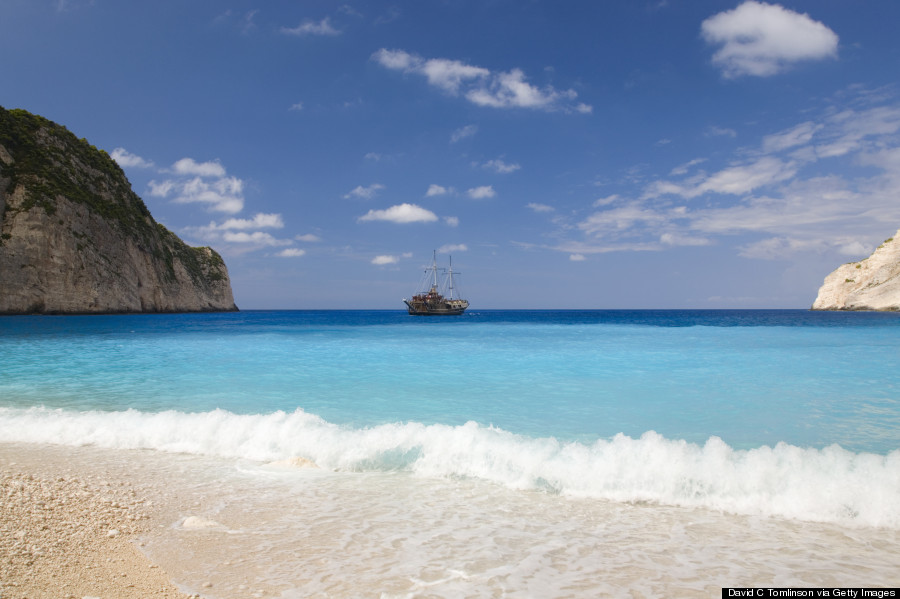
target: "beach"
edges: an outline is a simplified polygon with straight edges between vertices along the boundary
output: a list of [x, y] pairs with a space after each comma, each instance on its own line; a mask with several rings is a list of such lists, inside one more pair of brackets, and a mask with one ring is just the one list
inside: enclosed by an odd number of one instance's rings
[[106, 480], [102, 472], [68, 464], [58, 450], [0, 444], [0, 596], [4, 599], [69, 598], [178, 599], [191, 597], [179, 591], [170, 581], [166, 573], [141, 553], [138, 539], [150, 531], [153, 520], [153, 503], [146, 499], [145, 490], [128, 481]]

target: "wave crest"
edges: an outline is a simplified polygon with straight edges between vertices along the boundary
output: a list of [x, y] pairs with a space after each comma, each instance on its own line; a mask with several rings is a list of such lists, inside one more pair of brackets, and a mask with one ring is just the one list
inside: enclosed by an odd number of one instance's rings
[[244, 416], [219, 409], [204, 413], [119, 411], [115, 412], [81, 412], [35, 407], [31, 408], [0, 408], [0, 439], [10, 442], [92, 445], [114, 449], [148, 449], [268, 462], [302, 456], [325, 469], [348, 471], [403, 470], [429, 477], [472, 477], [523, 490], [543, 490], [574, 497], [707, 508], [740, 514], [776, 516], [800, 520], [900, 529], [900, 449], [885, 455], [849, 452], [836, 445], [822, 449], [802, 448], [782, 443], [775, 446], [737, 451], [715, 436], [702, 445], [668, 439], [651, 431], [636, 439], [621, 434], [592, 444], [560, 442], [552, 438], [530, 438], [471, 422], [460, 426], [396, 423], [364, 428], [341, 427], [301, 410]]

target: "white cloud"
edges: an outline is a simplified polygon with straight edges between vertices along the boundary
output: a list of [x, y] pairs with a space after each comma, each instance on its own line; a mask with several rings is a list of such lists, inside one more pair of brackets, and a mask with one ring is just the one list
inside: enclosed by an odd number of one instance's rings
[[367, 187], [358, 186], [342, 197], [348, 199], [352, 197], [366, 199], [371, 199], [375, 197], [379, 191], [385, 189], [384, 185], [377, 183], [375, 183]]
[[[465, 97], [477, 105], [501, 108], [519, 107], [541, 109], [554, 109], [570, 100], [577, 98], [577, 94], [574, 90], [558, 91], [550, 86], [540, 89], [526, 82], [524, 74], [520, 69], [514, 69], [506, 73], [499, 73], [493, 76], [488, 86], [471, 89]], [[579, 104], [578, 112], [585, 113], [587, 105]]]
[[154, 180], [149, 182], [148, 186], [150, 191], [150, 196], [161, 197], [167, 197], [176, 187], [176, 182], [172, 180], [166, 180], [159, 182]]
[[304, 107], [304, 106], [302, 102], [297, 102], [289, 107], [289, 110], [294, 111], [302, 111]]
[[531, 209], [535, 212], [550, 212], [555, 211], [553, 207], [545, 204], [537, 203], [532, 202], [532, 203], [527, 204], [527, 207]]
[[[493, 72], [485, 68], [466, 64], [456, 60], [444, 59], [428, 59], [400, 50], [390, 50], [383, 48], [372, 54], [372, 59], [386, 68], [425, 76], [429, 84], [455, 96], [461, 95], [476, 105], [500, 108], [525, 108], [545, 110], [562, 110], [589, 113], [593, 109], [585, 103], [573, 104], [578, 94], [573, 90], [559, 91], [548, 85], [541, 89], [527, 82], [523, 70], [515, 68], [507, 72]], [[451, 137], [451, 141], [459, 140]]]
[[585, 261], [586, 257], [582, 254], [576, 254], [578, 253], [574, 254], [570, 254], [569, 256], [569, 260], [572, 261]]
[[601, 236], [630, 229], [637, 225], [658, 224], [666, 222], [668, 218], [665, 214], [645, 207], [637, 202], [597, 212], [578, 224], [578, 228], [590, 236]]
[[198, 203], [207, 204], [210, 210], [232, 214], [238, 213], [243, 209], [244, 201], [242, 196], [243, 182], [239, 179], [232, 177], [225, 177], [208, 182], [199, 177], [196, 177], [180, 184], [177, 195], [173, 198], [176, 203]]
[[321, 239], [319, 236], [312, 234], [301, 234], [303, 235], [298, 235], [293, 238], [299, 241], [313, 243], [321, 241]]
[[477, 125], [467, 125], [454, 131], [451, 135], [451, 143], [455, 143], [465, 138], [473, 136], [477, 133], [478, 129]]
[[340, 34], [341, 32], [333, 27], [327, 17], [316, 23], [310, 20], [305, 21], [293, 28], [282, 27], [281, 32], [289, 35], [302, 36], [316, 35], [317, 36], [335, 36]]
[[675, 176], [680, 176], [686, 174], [693, 167], [706, 161], [708, 159], [702, 158], [698, 158], [673, 168], [669, 174]]
[[444, 195], [448, 193], [448, 189], [442, 186], [435, 184], [431, 184], [428, 189], [426, 193], [426, 197], [431, 197]]
[[396, 264], [399, 262], [399, 258], [397, 256], [389, 255], [379, 255], [371, 260], [371, 264], [378, 265], [383, 265]]
[[224, 177], [226, 173], [225, 168], [217, 161], [211, 161], [199, 163], [190, 158], [183, 158], [175, 163], [172, 168], [175, 174], [182, 175], [196, 175], [202, 177]]
[[370, 210], [366, 215], [359, 217], [358, 221], [385, 221], [403, 224], [418, 222], [432, 222], [439, 219], [434, 213], [415, 204], [403, 203], [384, 210]]
[[110, 156], [115, 161], [123, 168], [151, 168], [155, 165], [151, 162], [146, 160], [141, 157], [131, 153], [123, 148], [119, 147], [114, 149]]
[[[718, 169], [700, 170], [699, 165], [722, 159], [711, 154], [709, 159], [698, 158], [674, 168], [669, 177], [647, 184], [639, 201], [613, 195], [594, 201], [594, 210], [573, 223], [564, 215], [558, 215], [556, 236], [563, 238], [580, 233], [581, 237], [559, 242], [552, 250], [581, 255], [611, 251], [664, 251], [686, 246], [716, 245], [749, 258], [782, 260], [801, 253], [863, 258], [872, 246], [895, 230], [900, 216], [900, 100], [880, 96], [875, 100], [864, 92], [857, 96], [837, 95], [818, 116], [806, 110], [796, 124], [760, 137], [756, 146], [735, 149], [734, 162]], [[733, 250], [721, 240], [727, 236], [736, 239]], [[840, 101], [856, 108], [841, 109]]]
[[693, 198], [708, 193], [739, 195], [746, 194], [758, 188], [789, 180], [797, 173], [798, 165], [794, 162], [785, 162], [773, 157], [765, 156], [751, 163], [735, 165], [709, 175], [704, 174], [681, 183], [666, 181], [657, 181], [650, 184], [645, 190], [644, 199], [673, 194], [688, 198]]
[[414, 56], [402, 50], [389, 50], [383, 48], [373, 53], [372, 58], [384, 67], [395, 70], [412, 70], [422, 64], [422, 58]]
[[457, 227], [459, 224], [459, 218], [455, 216], [445, 216], [447, 217], [443, 217], [446, 224], [451, 227]]
[[306, 251], [302, 249], [296, 248], [287, 248], [277, 253], [276, 256], [281, 257], [300, 257], [305, 255]]
[[486, 78], [491, 73], [487, 69], [467, 65], [456, 60], [438, 59], [429, 59], [416, 68], [427, 77], [429, 83], [454, 95], [458, 94], [463, 83], [469, 80]]
[[592, 203], [592, 207], [599, 207], [613, 204], [619, 200], [619, 194], [613, 194], [603, 198], [599, 198]]
[[794, 147], [808, 144], [815, 134], [825, 126], [808, 121], [795, 126], [788, 130], [775, 134], [769, 135], [763, 138], [763, 151], [767, 153], [772, 152], [777, 152]]
[[174, 196], [173, 201], [179, 203], [197, 203], [206, 204], [210, 210], [232, 214], [240, 212], [244, 207], [243, 188], [243, 181], [235, 177], [228, 177], [224, 168], [219, 162], [210, 162], [198, 163], [189, 157], [176, 162], [170, 170], [179, 177], [158, 182], [154, 180], [149, 183], [150, 195], [158, 197]]
[[465, 244], [449, 244], [438, 248], [437, 252], [442, 253], [463, 252], [469, 250]]
[[701, 246], [710, 245], [711, 241], [707, 238], [682, 235], [674, 233], [663, 233], [660, 237], [660, 243], [670, 246]]
[[252, 233], [248, 233], [243, 231], [236, 232], [226, 231], [223, 235], [222, 239], [227, 242], [245, 244], [252, 244], [260, 246], [277, 246], [290, 245], [293, 241], [277, 239], [268, 233], [260, 231], [256, 231]]
[[222, 225], [210, 224], [216, 228], [224, 230], [233, 229], [239, 229], [280, 228], [284, 228], [284, 223], [280, 214], [272, 214], [258, 213], [251, 219], [240, 219], [234, 218], [226, 220]]
[[496, 193], [492, 186], [488, 185], [489, 186], [482, 186], [471, 188], [467, 192], [468, 196], [473, 199], [481, 199], [492, 198], [496, 196]]
[[708, 43], [721, 46], [714, 56], [712, 61], [721, 67], [725, 76], [731, 79], [742, 75], [771, 76], [784, 70], [791, 64], [799, 61], [829, 58], [837, 55], [838, 37], [831, 29], [807, 15], [788, 10], [781, 6], [748, 0], [734, 9], [722, 12], [706, 19], [701, 26], [702, 35]]
[[484, 168], [492, 170], [500, 174], [506, 174], [514, 172], [522, 167], [516, 163], [509, 164], [499, 159], [495, 160], [490, 160], [483, 165]]

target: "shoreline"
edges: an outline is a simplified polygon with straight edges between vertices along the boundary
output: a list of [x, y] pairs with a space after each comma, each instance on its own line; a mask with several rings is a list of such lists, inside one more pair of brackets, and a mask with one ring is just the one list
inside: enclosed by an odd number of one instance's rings
[[147, 499], [143, 489], [129, 481], [107, 480], [90, 470], [76, 469], [36, 448], [0, 443], [0, 596], [4, 599], [72, 598], [127, 599], [188, 599], [199, 596], [182, 593], [162, 569], [148, 559], [139, 549], [139, 536], [150, 533], [155, 514], [153, 502]]

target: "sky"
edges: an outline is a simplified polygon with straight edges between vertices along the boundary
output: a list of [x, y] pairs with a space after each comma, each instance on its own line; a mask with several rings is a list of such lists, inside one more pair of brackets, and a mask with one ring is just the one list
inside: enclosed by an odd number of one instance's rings
[[256, 1], [226, 0], [0, 0], [0, 107], [26, 109], [65, 126], [115, 158], [156, 219], [192, 245], [210, 245], [224, 256], [240, 309], [404, 309], [401, 299], [414, 293], [436, 249], [440, 267], [452, 260], [458, 292], [476, 309], [809, 308], [826, 274], [844, 262], [860, 260], [900, 228], [900, 3], [895, 0], [793, 0], [778, 2], [699, 0], [401, 0], [384, 2], [355, 0]]

